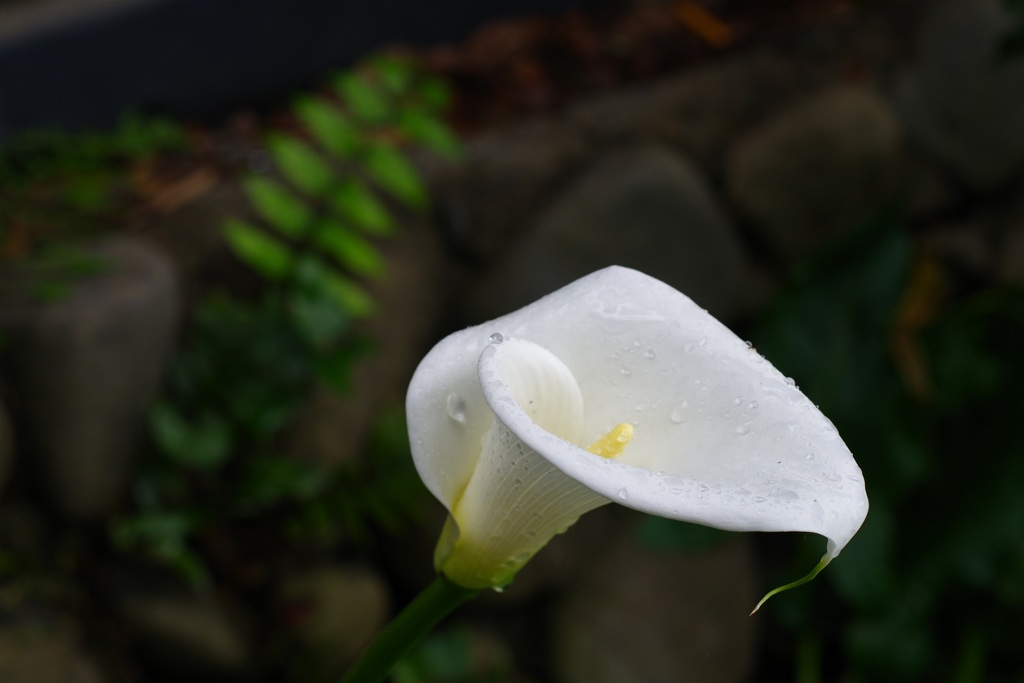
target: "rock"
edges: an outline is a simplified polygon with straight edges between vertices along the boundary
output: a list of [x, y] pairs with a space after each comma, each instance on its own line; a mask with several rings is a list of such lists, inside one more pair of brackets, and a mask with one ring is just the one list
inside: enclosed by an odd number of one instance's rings
[[1020, 55], [1008, 61], [999, 61], [997, 47], [1013, 21], [999, 0], [947, 0], [934, 7], [922, 27], [914, 66], [904, 73], [897, 84], [896, 99], [910, 139], [976, 190], [992, 190], [1008, 182], [1024, 164], [1024, 60]]
[[1001, 282], [1019, 285], [1024, 284], [1024, 184], [1018, 188], [1017, 199], [1007, 223], [998, 253], [997, 276]]
[[625, 141], [657, 141], [677, 148], [707, 168], [718, 164], [730, 140], [754, 123], [762, 113], [766, 102], [785, 101], [826, 83], [831, 76], [827, 68], [805, 59], [790, 59], [766, 52], [755, 51], [697, 66], [651, 84], [636, 85], [577, 105], [568, 111], [566, 119], [587, 134], [592, 144], [621, 144]]
[[160, 680], [242, 680], [251, 664], [252, 651], [236, 623], [210, 593], [193, 591], [167, 582], [144, 583], [130, 577], [111, 587], [113, 609], [127, 627], [135, 645], [143, 658], [156, 671], [160, 671]]
[[726, 170], [728, 190], [739, 208], [749, 216], [761, 237], [784, 261], [791, 262], [805, 257], [863, 222], [901, 190], [901, 157], [899, 124], [889, 105], [872, 89], [840, 85], [782, 110], [738, 140], [731, 149]]
[[288, 624], [287, 631], [297, 644], [301, 654], [289, 658], [292, 662], [291, 679], [298, 681], [327, 680], [339, 677], [387, 622], [390, 614], [390, 595], [385, 581], [375, 573], [363, 568], [323, 566], [289, 578], [283, 584], [277, 606]]
[[657, 683], [696, 681], [703, 683], [738, 683], [749, 679], [754, 658], [755, 622], [747, 616], [756, 599], [750, 540], [740, 535], [705, 551], [659, 551], [643, 546], [635, 538], [636, 514], [624, 513], [620, 524], [609, 532], [553, 613], [553, 666], [558, 683], [622, 683], [630, 680]]
[[173, 344], [178, 314], [178, 296], [174, 269], [163, 254], [134, 239], [115, 239], [76, 252], [53, 270], [9, 273], [0, 292], [0, 325], [6, 341], [2, 351], [5, 373], [10, 383], [13, 411], [23, 427], [24, 444], [36, 474], [54, 506], [64, 515], [81, 519], [96, 519], [115, 509], [125, 489], [143, 427], [147, 404], [157, 389], [164, 365]]
[[0, 495], [1, 497], [14, 459], [14, 437], [11, 423], [4, 405], [0, 402]]
[[445, 227], [449, 240], [457, 251], [470, 254], [477, 259], [489, 259], [506, 246], [511, 236], [518, 234], [567, 174], [584, 160], [589, 147], [576, 127], [551, 119], [529, 123], [516, 129], [501, 131], [474, 140], [467, 144], [466, 160], [456, 178], [449, 181], [450, 191], [441, 199], [446, 218]]
[[77, 629], [68, 619], [47, 620], [43, 622], [33, 619], [28, 623], [5, 623], [0, 629], [0, 681], [7, 683], [102, 683], [105, 679], [92, 661], [81, 651]]
[[486, 320], [520, 307], [592, 271], [614, 264], [639, 269], [681, 290], [719, 317], [734, 315], [742, 303], [748, 268], [739, 237], [698, 169], [684, 159], [657, 145], [645, 145], [608, 153], [553, 201], [524, 239], [516, 243], [473, 290], [469, 300], [469, 320]]
[[988, 232], [981, 218], [973, 222], [936, 226], [921, 236], [920, 246], [925, 252], [938, 258], [941, 262], [981, 280], [987, 279], [993, 275], [995, 258]]

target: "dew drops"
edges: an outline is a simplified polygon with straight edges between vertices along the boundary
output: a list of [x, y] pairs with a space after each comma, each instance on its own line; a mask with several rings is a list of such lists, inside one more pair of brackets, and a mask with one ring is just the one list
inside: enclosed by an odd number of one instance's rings
[[748, 409], [753, 410], [758, 408], [759, 407], [759, 403], [755, 400], [751, 401], [748, 405]]
[[788, 386], [792, 387], [796, 387], [796, 383], [794, 379], [791, 377], [786, 377], [785, 380], [785, 384]]
[[734, 406], [735, 405], [741, 405], [743, 401], [743, 397], [737, 397], [733, 399]]
[[504, 338], [502, 334], [498, 333], [492, 333], [489, 338], [489, 342], [493, 344], [499, 344], [503, 342]]
[[750, 427], [749, 423], [744, 423], [736, 428], [736, 433], [741, 436], [747, 435], [750, 431]]
[[813, 452], [808, 452], [805, 457], [806, 460], [813, 460], [816, 458], [816, 454]]
[[674, 406], [670, 413], [670, 418], [673, 423], [680, 424], [684, 422], [685, 420], [688, 408], [688, 401], [684, 401]]
[[629, 496], [628, 491], [624, 488], [620, 488], [617, 492], [617, 497], [621, 500], [627, 500]]
[[700, 484], [697, 488], [698, 493], [702, 494], [706, 494], [709, 490], [709, 487], [705, 484]]
[[453, 392], [448, 395], [446, 403], [446, 410], [449, 417], [456, 422], [462, 424], [466, 423], [466, 406], [465, 401], [461, 395], [455, 392]]
[[649, 348], [648, 348], [645, 353], [645, 357], [650, 360], [654, 360], [655, 359], [657, 354], [656, 353], [653, 349]]

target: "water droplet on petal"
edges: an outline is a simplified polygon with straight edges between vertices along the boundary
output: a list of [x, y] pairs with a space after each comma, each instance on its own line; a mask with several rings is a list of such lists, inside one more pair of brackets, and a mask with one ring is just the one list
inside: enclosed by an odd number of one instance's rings
[[453, 392], [448, 395], [446, 403], [446, 410], [449, 417], [454, 421], [461, 424], [465, 423], [466, 419], [466, 409], [465, 400], [457, 392]]
[[750, 430], [750, 426], [749, 423], [745, 423], [736, 428], [736, 433], [741, 436], [749, 434]]
[[680, 424], [684, 422], [685, 420], [688, 408], [688, 401], [683, 401], [675, 406], [670, 413], [670, 418], [673, 423]]
[[758, 408], [759, 404], [757, 401], [752, 401], [748, 404], [748, 408], [752, 410]]
[[504, 338], [502, 334], [498, 333], [492, 333], [489, 338], [489, 342], [493, 344], [499, 344], [503, 342]]
[[806, 460], [814, 460], [816, 456], [815, 452], [810, 452], [805, 456]]
[[629, 496], [628, 491], [624, 488], [622, 488], [617, 491], [617, 497], [621, 500], [627, 500]]
[[650, 348], [646, 350], [645, 355], [646, 358], [652, 360], [656, 358], [656, 353], [654, 350]]

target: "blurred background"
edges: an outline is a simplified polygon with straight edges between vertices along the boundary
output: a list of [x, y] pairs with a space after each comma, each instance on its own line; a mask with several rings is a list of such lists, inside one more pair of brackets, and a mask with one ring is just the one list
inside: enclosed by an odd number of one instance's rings
[[432, 550], [445, 515], [411, 467], [403, 411], [404, 390], [420, 357], [445, 334], [507, 312], [609, 263], [640, 269], [682, 290], [754, 345], [831, 417], [864, 470], [872, 509], [861, 531], [821, 577], [746, 616], [763, 592], [803, 575], [823, 553], [823, 539], [805, 534], [727, 534], [608, 506], [589, 514], [537, 556], [502, 595], [484, 595], [445, 622], [393, 674], [397, 683], [874, 682], [1024, 683], [1024, 400], [1024, 4], [1017, 0], [675, 0], [331, 3], [314, 0], [0, 0], [0, 681], [7, 683], [313, 682], [335, 680], [379, 628], [432, 578]]

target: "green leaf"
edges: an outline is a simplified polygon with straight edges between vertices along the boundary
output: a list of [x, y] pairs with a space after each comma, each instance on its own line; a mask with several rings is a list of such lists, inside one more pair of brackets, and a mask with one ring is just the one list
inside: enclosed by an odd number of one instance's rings
[[383, 235], [391, 234], [393, 230], [391, 217], [383, 205], [366, 185], [358, 180], [352, 179], [341, 183], [332, 194], [331, 203], [335, 210], [342, 216], [353, 223], [360, 229], [372, 234]]
[[366, 292], [353, 282], [345, 277], [332, 273], [325, 276], [325, 284], [327, 293], [331, 296], [353, 317], [367, 317], [373, 313], [375, 307], [373, 301]]
[[407, 108], [401, 113], [399, 125], [409, 138], [422, 144], [441, 155], [450, 158], [456, 158], [461, 150], [459, 141], [440, 119], [418, 108]]
[[406, 59], [393, 56], [381, 56], [372, 61], [373, 70], [387, 89], [393, 93], [401, 95], [408, 91], [413, 82], [415, 74], [412, 64]]
[[370, 148], [365, 158], [366, 171], [372, 180], [397, 198], [416, 208], [423, 208], [427, 202], [427, 194], [417, 171], [405, 157], [393, 147], [385, 144], [377, 144]]
[[320, 248], [331, 255], [340, 265], [350, 270], [355, 274], [368, 277], [378, 277], [384, 273], [384, 264], [379, 252], [373, 245], [360, 237], [350, 232], [338, 223], [328, 222], [319, 228], [314, 237], [314, 243]]
[[317, 467], [280, 457], [261, 457], [252, 461], [247, 468], [239, 488], [239, 504], [251, 508], [263, 508], [290, 500], [303, 501], [313, 498], [322, 492], [328, 483], [328, 478], [326, 472]]
[[371, 299], [360, 287], [350, 280], [340, 275], [317, 257], [307, 254], [298, 262], [296, 270], [296, 279], [308, 292], [331, 299], [349, 315], [355, 317], [364, 317], [372, 313], [374, 307]]
[[300, 237], [309, 229], [310, 211], [304, 201], [294, 195], [291, 191], [275, 182], [261, 176], [249, 176], [243, 183], [244, 190], [252, 202], [258, 214], [280, 233], [290, 237]]
[[334, 177], [332, 170], [314, 150], [304, 142], [292, 136], [277, 134], [270, 137], [267, 142], [267, 147], [286, 178], [301, 190], [313, 196], [317, 196], [327, 189]]
[[364, 78], [355, 74], [348, 73], [340, 76], [335, 83], [336, 90], [357, 118], [369, 123], [382, 123], [388, 120], [392, 115], [392, 109], [391, 104], [378, 87]]
[[162, 452], [169, 458], [182, 465], [206, 470], [219, 468], [231, 454], [232, 438], [230, 430], [225, 422], [219, 416], [205, 415], [199, 419], [188, 421], [170, 405], [159, 402], [150, 412], [150, 422], [153, 435]]
[[232, 249], [241, 260], [268, 278], [278, 280], [284, 278], [292, 268], [293, 260], [291, 252], [284, 244], [249, 224], [237, 219], [229, 219], [225, 226], [225, 236]]
[[356, 340], [355, 342], [347, 344], [319, 358], [316, 363], [316, 369], [317, 377], [338, 394], [344, 394], [352, 390], [352, 371], [357, 360], [369, 354], [372, 346], [364, 340]]
[[422, 102], [438, 111], [446, 109], [450, 103], [450, 91], [447, 85], [443, 81], [433, 78], [428, 78], [420, 81], [417, 87], [417, 95]]
[[362, 145], [360, 133], [356, 127], [338, 108], [321, 98], [306, 97], [295, 103], [294, 109], [301, 122], [323, 148], [333, 155], [344, 158], [352, 156]]
[[323, 292], [312, 293], [298, 292], [289, 299], [289, 311], [294, 325], [311, 347], [318, 348], [326, 348], [333, 344], [347, 331], [349, 319], [335, 302]]

